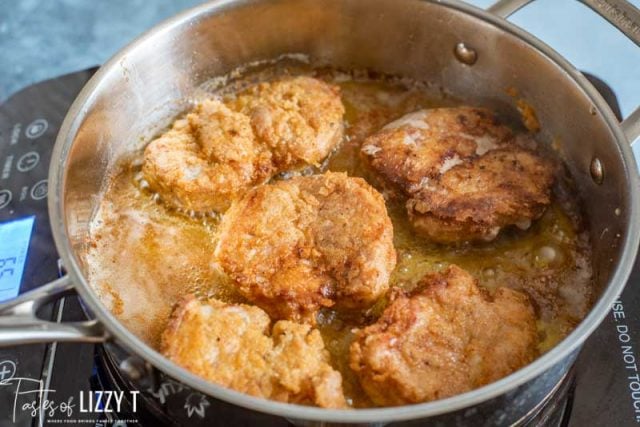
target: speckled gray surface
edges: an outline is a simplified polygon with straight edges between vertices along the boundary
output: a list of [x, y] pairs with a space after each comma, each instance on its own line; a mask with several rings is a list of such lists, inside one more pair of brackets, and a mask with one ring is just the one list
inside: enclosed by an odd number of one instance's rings
[[[178, 12], [201, 2], [195, 0], [0, 0], [0, 101], [28, 84], [102, 63], [118, 50], [154, 24]], [[515, 14], [512, 20], [543, 40], [569, 59], [573, 64], [602, 78], [617, 91], [623, 114], [629, 114], [640, 102], [640, 49], [592, 12], [574, 0], [539, 0]], [[482, 7], [488, 6], [493, 0], [470, 0], [469, 2]], [[639, 8], [640, 0], [629, 0]]]
[[101, 64], [117, 51], [143, 32], [164, 19], [201, 2], [201, 0], [0, 0], [0, 99], [5, 99], [12, 93], [29, 84], [59, 75]]

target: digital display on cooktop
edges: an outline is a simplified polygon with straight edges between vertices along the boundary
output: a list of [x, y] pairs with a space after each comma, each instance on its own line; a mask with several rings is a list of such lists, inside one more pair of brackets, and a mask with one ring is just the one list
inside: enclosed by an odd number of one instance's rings
[[35, 216], [26, 217], [1, 223], [0, 224], [0, 302], [14, 298], [18, 295], [19, 291], [32, 233]]

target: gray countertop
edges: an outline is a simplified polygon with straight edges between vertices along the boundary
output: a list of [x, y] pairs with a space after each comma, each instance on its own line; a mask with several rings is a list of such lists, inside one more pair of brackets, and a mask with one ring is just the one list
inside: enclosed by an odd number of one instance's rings
[[12, 93], [27, 85], [49, 78], [79, 70], [103, 63], [121, 48], [157, 23], [185, 9], [203, 2], [200, 0], [0, 0], [0, 100], [5, 99]]
[[[0, 0], [0, 100], [5, 99], [20, 88], [38, 81], [103, 63], [119, 49], [156, 23], [202, 1], [194, 0]], [[640, 102], [640, 49], [595, 14], [574, 0], [539, 0], [516, 14], [512, 20], [543, 40], [569, 59], [577, 67], [601, 77], [615, 89], [621, 103], [623, 114], [629, 114]], [[492, 0], [470, 0], [474, 4], [485, 8]], [[640, 7], [640, 0], [631, 1]]]

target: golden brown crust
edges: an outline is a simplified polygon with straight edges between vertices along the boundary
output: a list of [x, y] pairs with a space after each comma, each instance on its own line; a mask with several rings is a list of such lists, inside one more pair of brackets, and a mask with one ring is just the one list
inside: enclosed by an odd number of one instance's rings
[[523, 293], [500, 287], [492, 297], [488, 296], [468, 273], [454, 265], [442, 272], [428, 275], [420, 282], [420, 290], [411, 295], [396, 291], [391, 303], [376, 323], [356, 332], [350, 351], [350, 364], [367, 394], [376, 404], [387, 406], [415, 403], [439, 399], [468, 391], [499, 379], [531, 362], [536, 355], [537, 335], [534, 310], [527, 297]]
[[517, 224], [524, 224], [538, 218], [549, 204], [554, 171], [551, 162], [529, 149], [536, 144], [532, 139], [516, 137], [487, 110], [467, 107], [458, 107], [416, 111], [388, 124], [382, 130], [364, 140], [362, 151], [375, 170], [408, 197], [407, 209], [412, 222], [417, 231], [435, 241], [447, 243], [481, 239], [488, 240], [494, 239], [502, 227]]
[[389, 277], [396, 263], [392, 226], [381, 195], [360, 178], [351, 178], [341, 173], [327, 173], [322, 175], [300, 177], [253, 189], [227, 212], [221, 224], [216, 256], [224, 271], [236, 281], [242, 294], [266, 310], [275, 318], [309, 319], [320, 306], [332, 306], [335, 302], [348, 307], [363, 307], [372, 303], [387, 290]]
[[172, 314], [168, 325], [161, 337], [161, 352], [171, 360], [192, 372], [218, 384], [250, 394], [259, 396], [270, 390], [271, 382], [268, 372], [269, 366], [263, 355], [270, 350], [272, 343], [267, 334], [270, 327], [270, 319], [260, 308], [243, 305], [234, 306], [215, 300], [209, 300], [205, 305], [193, 297], [187, 297], [178, 303]]
[[309, 326], [280, 320], [271, 329], [269, 316], [259, 308], [240, 304], [229, 304], [213, 299], [203, 303], [191, 296], [184, 299], [175, 308], [168, 326], [162, 336], [161, 351], [166, 357], [190, 371], [208, 380], [229, 388], [255, 396], [287, 402], [331, 408], [346, 408], [342, 385], [342, 376], [329, 365], [329, 357], [319, 332]]
[[243, 115], [232, 111], [219, 101], [207, 100], [198, 105], [185, 119], [176, 121], [171, 129], [145, 147], [143, 173], [151, 189], [159, 193], [167, 203], [183, 209], [204, 212], [215, 210], [220, 211], [227, 209], [231, 201], [236, 198], [254, 183], [263, 181], [272, 174], [271, 155], [258, 144], [253, 135], [248, 118]]
[[199, 103], [185, 119], [177, 120], [169, 131], [147, 145], [144, 153], [143, 174], [151, 189], [161, 195], [164, 201], [177, 208], [199, 212], [223, 211], [250, 188], [264, 182], [279, 173], [306, 165], [316, 165], [329, 155], [342, 139], [344, 110], [337, 87], [308, 77], [288, 77], [271, 82], [265, 82], [249, 88], [236, 98], [223, 102], [211, 99]]
[[443, 175], [433, 187], [427, 186], [416, 193], [407, 203], [409, 217], [415, 228], [432, 239], [443, 242], [452, 242], [459, 241], [461, 235], [466, 240], [493, 239], [504, 226], [524, 223], [525, 228], [529, 221], [539, 218], [551, 201], [551, 187], [553, 183], [553, 169], [551, 165], [532, 152], [517, 148], [505, 148], [491, 151], [482, 157], [453, 169]]
[[339, 88], [310, 77], [299, 76], [286, 78], [271, 82], [263, 82], [248, 88], [229, 102], [231, 108], [250, 117], [252, 127], [258, 139], [272, 151], [276, 168], [283, 170], [299, 167], [303, 165], [318, 165], [341, 141], [343, 133], [343, 125], [342, 120], [345, 110], [340, 98]]

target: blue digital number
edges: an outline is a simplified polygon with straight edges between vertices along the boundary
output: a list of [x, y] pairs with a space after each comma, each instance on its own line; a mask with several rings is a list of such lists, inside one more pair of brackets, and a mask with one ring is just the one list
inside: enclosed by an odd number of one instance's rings
[[32, 216], [16, 220], [0, 223], [0, 302], [14, 298], [18, 295], [25, 265], [35, 217]]

